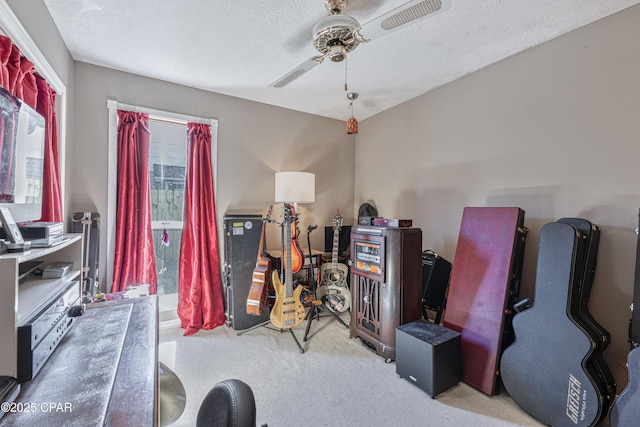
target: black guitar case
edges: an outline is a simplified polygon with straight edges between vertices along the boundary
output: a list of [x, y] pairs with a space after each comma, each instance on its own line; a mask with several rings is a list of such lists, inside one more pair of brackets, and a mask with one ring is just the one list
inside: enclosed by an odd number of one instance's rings
[[603, 416], [607, 413], [615, 397], [616, 389], [616, 381], [603, 357], [603, 352], [610, 343], [611, 335], [605, 328], [594, 319], [589, 310], [588, 305], [595, 275], [600, 234], [600, 228], [586, 219], [578, 218], [563, 218], [557, 221], [570, 224], [581, 232], [586, 243], [583, 262], [576, 261], [576, 273], [582, 277], [579, 295], [578, 321], [594, 339], [596, 345], [592, 357], [588, 359], [588, 369], [594, 374], [594, 378], [605, 399], [603, 411]]
[[[631, 349], [627, 359], [628, 373], [628, 381], [626, 386], [612, 406], [610, 416], [610, 427], [624, 427], [637, 425], [640, 420], [640, 316], [639, 310], [633, 310], [632, 314], [630, 335]], [[633, 303], [633, 308], [640, 307], [640, 235], [638, 235], [637, 242]], [[639, 215], [639, 225], [636, 233], [637, 235], [640, 229], [640, 213]]]
[[558, 427], [593, 426], [604, 416], [604, 398], [589, 366], [596, 342], [579, 320], [580, 297], [582, 281], [580, 271], [576, 272], [576, 264], [585, 259], [586, 237], [572, 225], [560, 221], [543, 225], [540, 234], [534, 304], [529, 308], [515, 315], [513, 321], [515, 340], [502, 354], [500, 370], [504, 386], [515, 402], [527, 412], [545, 424]]

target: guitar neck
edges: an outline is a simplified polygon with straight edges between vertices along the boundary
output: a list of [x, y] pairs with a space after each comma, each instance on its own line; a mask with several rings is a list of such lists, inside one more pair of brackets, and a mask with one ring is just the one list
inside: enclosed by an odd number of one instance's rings
[[266, 235], [266, 225], [270, 218], [272, 211], [273, 206], [270, 206], [267, 213], [267, 216], [262, 219], [263, 222], [262, 227], [261, 237], [258, 252], [258, 260], [263, 260], [267, 259], [266, 251], [264, 247]]
[[634, 345], [640, 345], [640, 233], [640, 210], [639, 212], [639, 218], [638, 229], [636, 229], [637, 239], [637, 247], [636, 256], [635, 273], [634, 288], [631, 321], [631, 326], [630, 339]]
[[333, 219], [333, 238], [332, 261], [332, 273], [335, 273], [338, 269], [338, 263], [339, 241], [339, 234], [341, 229], [342, 223], [342, 218], [338, 209]]
[[264, 244], [266, 231], [266, 222], [263, 222], [261, 236], [258, 252], [258, 259], [260, 259], [260, 260], [265, 258]]
[[[292, 244], [291, 246], [292, 230], [291, 226], [293, 219], [290, 219], [290, 215], [285, 215], [285, 231], [286, 253], [285, 276], [285, 282], [284, 286], [286, 298], [291, 298], [293, 294], [293, 285], [292, 262]], [[285, 203], [284, 208], [287, 212], [291, 212], [291, 206]]]
[[334, 228], [333, 240], [332, 257], [332, 271], [336, 272], [337, 268], [338, 261], [339, 241], [339, 230], [336, 226], [336, 228]]

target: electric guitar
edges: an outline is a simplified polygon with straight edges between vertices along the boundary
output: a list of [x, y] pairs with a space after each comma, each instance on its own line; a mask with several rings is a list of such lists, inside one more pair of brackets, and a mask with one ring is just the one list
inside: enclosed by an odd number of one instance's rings
[[284, 265], [285, 284], [281, 282], [278, 272], [274, 270], [272, 276], [272, 281], [276, 294], [276, 300], [270, 314], [270, 320], [273, 325], [280, 329], [290, 329], [298, 325], [304, 320], [305, 314], [305, 309], [300, 297], [302, 291], [302, 287], [298, 285], [294, 291], [293, 284], [291, 237], [291, 225], [295, 220], [295, 213], [292, 206], [284, 203], [285, 241], [287, 246], [286, 255], [286, 261]]
[[[640, 400], [640, 314], [638, 310], [634, 311], [634, 307], [640, 307], [640, 234], [637, 243], [636, 265], [635, 276], [633, 301], [631, 308], [630, 340], [632, 349], [630, 351], [627, 358], [628, 376], [628, 381], [627, 385], [614, 402], [610, 412], [610, 423], [611, 427], [622, 427], [636, 425], [640, 419], [640, 405], [637, 404]], [[640, 228], [640, 213], [639, 216], [639, 229], [635, 229], [637, 235]]]
[[339, 233], [341, 229], [343, 220], [338, 210], [333, 219], [333, 238], [332, 259], [331, 264], [323, 264], [321, 268], [321, 273], [322, 281], [319, 293], [326, 306], [334, 311], [341, 312], [348, 310], [350, 306], [351, 296], [346, 280], [348, 273], [348, 269], [346, 265], [338, 262], [339, 240]]
[[[300, 271], [303, 265], [303, 254], [297, 237], [298, 235], [297, 216], [292, 218], [293, 224], [291, 228], [291, 235], [288, 239], [290, 242], [290, 247], [288, 248], [284, 247], [282, 260], [288, 260], [284, 267], [286, 269], [288, 265], [292, 265], [291, 266], [292, 273], [296, 273]], [[292, 211], [293, 211], [293, 207], [290, 205], [288, 205]], [[287, 256], [289, 252], [291, 255], [291, 259]]]
[[246, 310], [247, 314], [258, 316], [262, 315], [268, 304], [268, 296], [270, 285], [270, 276], [272, 268], [271, 259], [265, 255], [264, 245], [265, 237], [266, 223], [269, 222], [273, 206], [270, 206], [267, 214], [263, 221], [261, 238], [259, 246], [256, 265], [253, 271], [252, 282], [248, 295], [246, 306]]

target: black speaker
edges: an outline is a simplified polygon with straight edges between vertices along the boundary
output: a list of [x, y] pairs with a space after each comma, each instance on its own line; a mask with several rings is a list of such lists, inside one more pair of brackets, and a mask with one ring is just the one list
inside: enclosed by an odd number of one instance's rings
[[99, 249], [100, 227], [100, 214], [96, 212], [74, 212], [72, 219], [71, 228], [72, 232], [77, 233], [83, 233], [83, 282], [82, 286], [83, 294], [89, 294], [91, 297], [100, 291], [99, 280]]
[[396, 373], [401, 377], [406, 379], [426, 392], [433, 398], [437, 395], [460, 382], [461, 378], [461, 334], [427, 320], [419, 320], [396, 327]]
[[441, 257], [431, 250], [426, 250], [422, 252], [422, 309], [424, 318], [428, 320], [427, 310], [433, 310], [436, 314], [434, 323], [439, 324], [446, 304], [446, 295], [452, 266], [450, 262]]
[[225, 276], [226, 324], [234, 329], [243, 330], [269, 320], [269, 312], [268, 308], [259, 316], [247, 314], [246, 309], [247, 298], [251, 287], [254, 269], [255, 269], [262, 231], [263, 222], [261, 215], [239, 214], [226, 214], [223, 219], [225, 236], [224, 240], [225, 246], [225, 260], [224, 264]]

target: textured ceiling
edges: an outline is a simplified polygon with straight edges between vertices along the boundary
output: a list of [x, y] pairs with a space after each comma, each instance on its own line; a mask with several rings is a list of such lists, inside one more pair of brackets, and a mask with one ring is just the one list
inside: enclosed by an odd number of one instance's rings
[[[323, 0], [285, 0], [281, 1], [229, 0], [44, 0], [72, 56], [76, 60], [211, 91], [337, 119], [345, 120], [350, 114], [345, 89], [345, 64], [326, 61], [281, 89], [270, 87], [272, 83], [307, 59], [318, 54], [312, 44], [312, 27], [327, 14]], [[348, 90], [360, 94], [354, 105], [355, 116], [362, 120], [507, 57], [640, 2], [636, 0], [605, 1], [601, 0], [452, 0], [452, 6], [446, 11], [359, 46], [348, 55], [347, 67]], [[408, 0], [350, 0], [346, 12], [362, 24], [402, 4]]]

